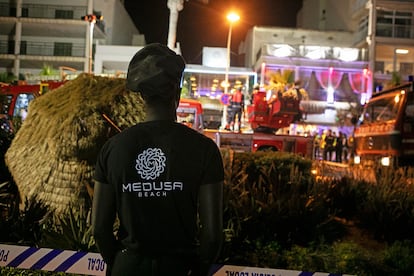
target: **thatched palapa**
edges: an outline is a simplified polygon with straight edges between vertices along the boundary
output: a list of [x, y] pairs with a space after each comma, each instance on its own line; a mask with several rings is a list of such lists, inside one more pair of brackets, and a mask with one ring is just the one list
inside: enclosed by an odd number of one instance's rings
[[139, 94], [128, 91], [125, 87], [125, 79], [108, 78], [82, 74], [74, 80], [68, 82], [58, 88], [39, 97], [30, 103], [27, 117], [13, 140], [11, 145], [6, 154], [6, 161], [10, 171], [18, 187], [22, 198], [31, 198], [35, 197], [48, 205], [58, 214], [67, 211], [69, 206], [84, 207], [88, 208], [90, 203], [90, 187], [93, 186], [93, 174], [97, 155], [104, 142], [113, 134], [117, 132], [103, 115], [107, 116], [119, 129], [124, 129], [143, 120], [144, 116], [143, 102]]

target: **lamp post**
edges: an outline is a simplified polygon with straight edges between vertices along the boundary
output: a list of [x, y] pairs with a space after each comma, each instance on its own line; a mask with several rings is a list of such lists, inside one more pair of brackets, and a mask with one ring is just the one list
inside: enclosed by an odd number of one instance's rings
[[89, 22], [89, 35], [88, 39], [89, 41], [88, 45], [89, 49], [88, 58], [89, 59], [88, 66], [88, 73], [91, 74], [92, 72], [92, 67], [93, 59], [92, 55], [93, 49], [93, 34], [94, 26], [97, 21], [99, 21], [103, 20], [103, 16], [98, 16], [94, 14], [87, 14], [89, 15], [82, 16], [81, 19], [85, 21]]
[[[224, 94], [228, 94], [229, 80], [228, 82], [230, 65], [231, 44], [232, 29], [233, 23], [239, 20], [240, 18], [238, 14], [234, 12], [230, 12], [227, 16], [227, 20], [229, 21], [229, 29], [227, 39], [227, 53], [226, 64], [225, 73], [224, 90]], [[225, 127], [227, 123], [227, 105], [224, 105], [223, 109], [223, 113], [222, 120], [221, 128]]]

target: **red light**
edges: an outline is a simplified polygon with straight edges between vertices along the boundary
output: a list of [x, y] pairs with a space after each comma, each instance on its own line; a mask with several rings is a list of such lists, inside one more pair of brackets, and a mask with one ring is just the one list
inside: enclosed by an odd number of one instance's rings
[[97, 16], [93, 14], [89, 14], [89, 15], [82, 16], [81, 18], [82, 20], [95, 23], [97, 21], [101, 21], [103, 20], [103, 16], [101, 16], [103, 15]]

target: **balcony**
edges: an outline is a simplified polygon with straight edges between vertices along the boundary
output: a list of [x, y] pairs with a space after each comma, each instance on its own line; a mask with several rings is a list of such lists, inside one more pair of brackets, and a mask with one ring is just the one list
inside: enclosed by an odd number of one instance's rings
[[376, 28], [376, 36], [381, 37], [398, 38], [402, 38], [413, 39], [414, 37], [414, 33], [410, 30], [412, 30], [413, 26], [409, 25], [395, 25], [391, 24], [377, 23]]
[[[20, 55], [37, 56], [60, 56], [83, 57], [85, 54], [85, 44], [67, 43], [48, 42], [26, 41], [22, 41], [20, 48]], [[10, 41], [0, 40], [0, 54], [14, 54], [14, 41]]]
[[304, 45], [271, 44], [265, 44], [260, 50], [257, 56], [258, 59], [262, 55], [277, 57], [281, 58], [286, 57], [293, 57], [311, 59], [315, 60], [315, 59], [338, 60], [345, 62], [360, 61], [366, 61], [367, 58], [361, 49], [355, 48], [345, 48], [337, 47]]
[[[79, 6], [55, 5], [33, 4], [22, 4], [21, 18], [44, 19], [58, 19], [59, 21], [64, 20], [77, 20], [81, 21], [81, 17], [87, 14], [87, 6]], [[12, 17], [16, 18], [17, 13], [16, 9], [16, 5], [12, 4], [4, 3], [0, 3], [0, 17]], [[105, 27], [103, 23], [98, 21], [95, 26], [99, 28], [101, 32], [105, 33]], [[34, 20], [37, 22], [42, 22], [42, 20]], [[43, 22], [50, 22], [47, 20], [43, 20]]]

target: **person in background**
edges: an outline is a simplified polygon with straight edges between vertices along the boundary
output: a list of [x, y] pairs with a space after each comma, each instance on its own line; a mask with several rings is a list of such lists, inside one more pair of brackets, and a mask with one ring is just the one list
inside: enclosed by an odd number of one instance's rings
[[[145, 276], [166, 275], [182, 276], [187, 275], [207, 275], [210, 265], [215, 262], [220, 252], [223, 238], [223, 186], [224, 172], [221, 154], [214, 141], [196, 131], [176, 122], [176, 110], [180, 97], [180, 83], [185, 64], [181, 57], [164, 45], [156, 43], [147, 45], [135, 54], [129, 65], [126, 84], [129, 90], [140, 93], [146, 105], [146, 119], [114, 136], [105, 143], [100, 152], [96, 164], [92, 216], [92, 224], [93, 234], [100, 252], [107, 264], [106, 275], [141, 275]], [[119, 224], [119, 228], [115, 236], [112, 228], [117, 220]]]
[[320, 151], [322, 154], [322, 159], [325, 160], [326, 160], [327, 155], [326, 146], [326, 142], [327, 130], [323, 130], [321, 135], [320, 142], [320, 146], [319, 144], [320, 150]]
[[321, 136], [318, 131], [317, 133], [316, 131], [316, 135], [315, 133], [313, 142], [314, 150], [314, 156], [315, 160], [319, 160], [320, 155], [321, 143]]
[[343, 138], [343, 134], [340, 130], [338, 133], [338, 136], [335, 137], [336, 140], [334, 144], [335, 144], [335, 161], [339, 163], [342, 163], [342, 158], [343, 144], [342, 140]]
[[341, 138], [342, 144], [342, 160], [346, 162], [347, 164], [348, 160], [348, 138], [346, 134], [347, 133], [342, 133], [342, 140]]
[[230, 94], [229, 97], [229, 104], [227, 106], [227, 120], [225, 128], [225, 130], [230, 131], [234, 129], [234, 112], [235, 112], [232, 105], [232, 94]]
[[325, 144], [324, 147], [324, 160], [331, 161], [333, 160], [334, 144], [335, 137], [333, 136], [332, 131], [333, 130], [329, 129], [328, 128], [326, 136], [324, 139]]
[[241, 127], [241, 120], [243, 115], [244, 107], [244, 96], [241, 90], [241, 88], [237, 88], [231, 96], [230, 103], [231, 108], [232, 112], [231, 117], [231, 125], [233, 125], [233, 130], [236, 131], [240, 131]]

